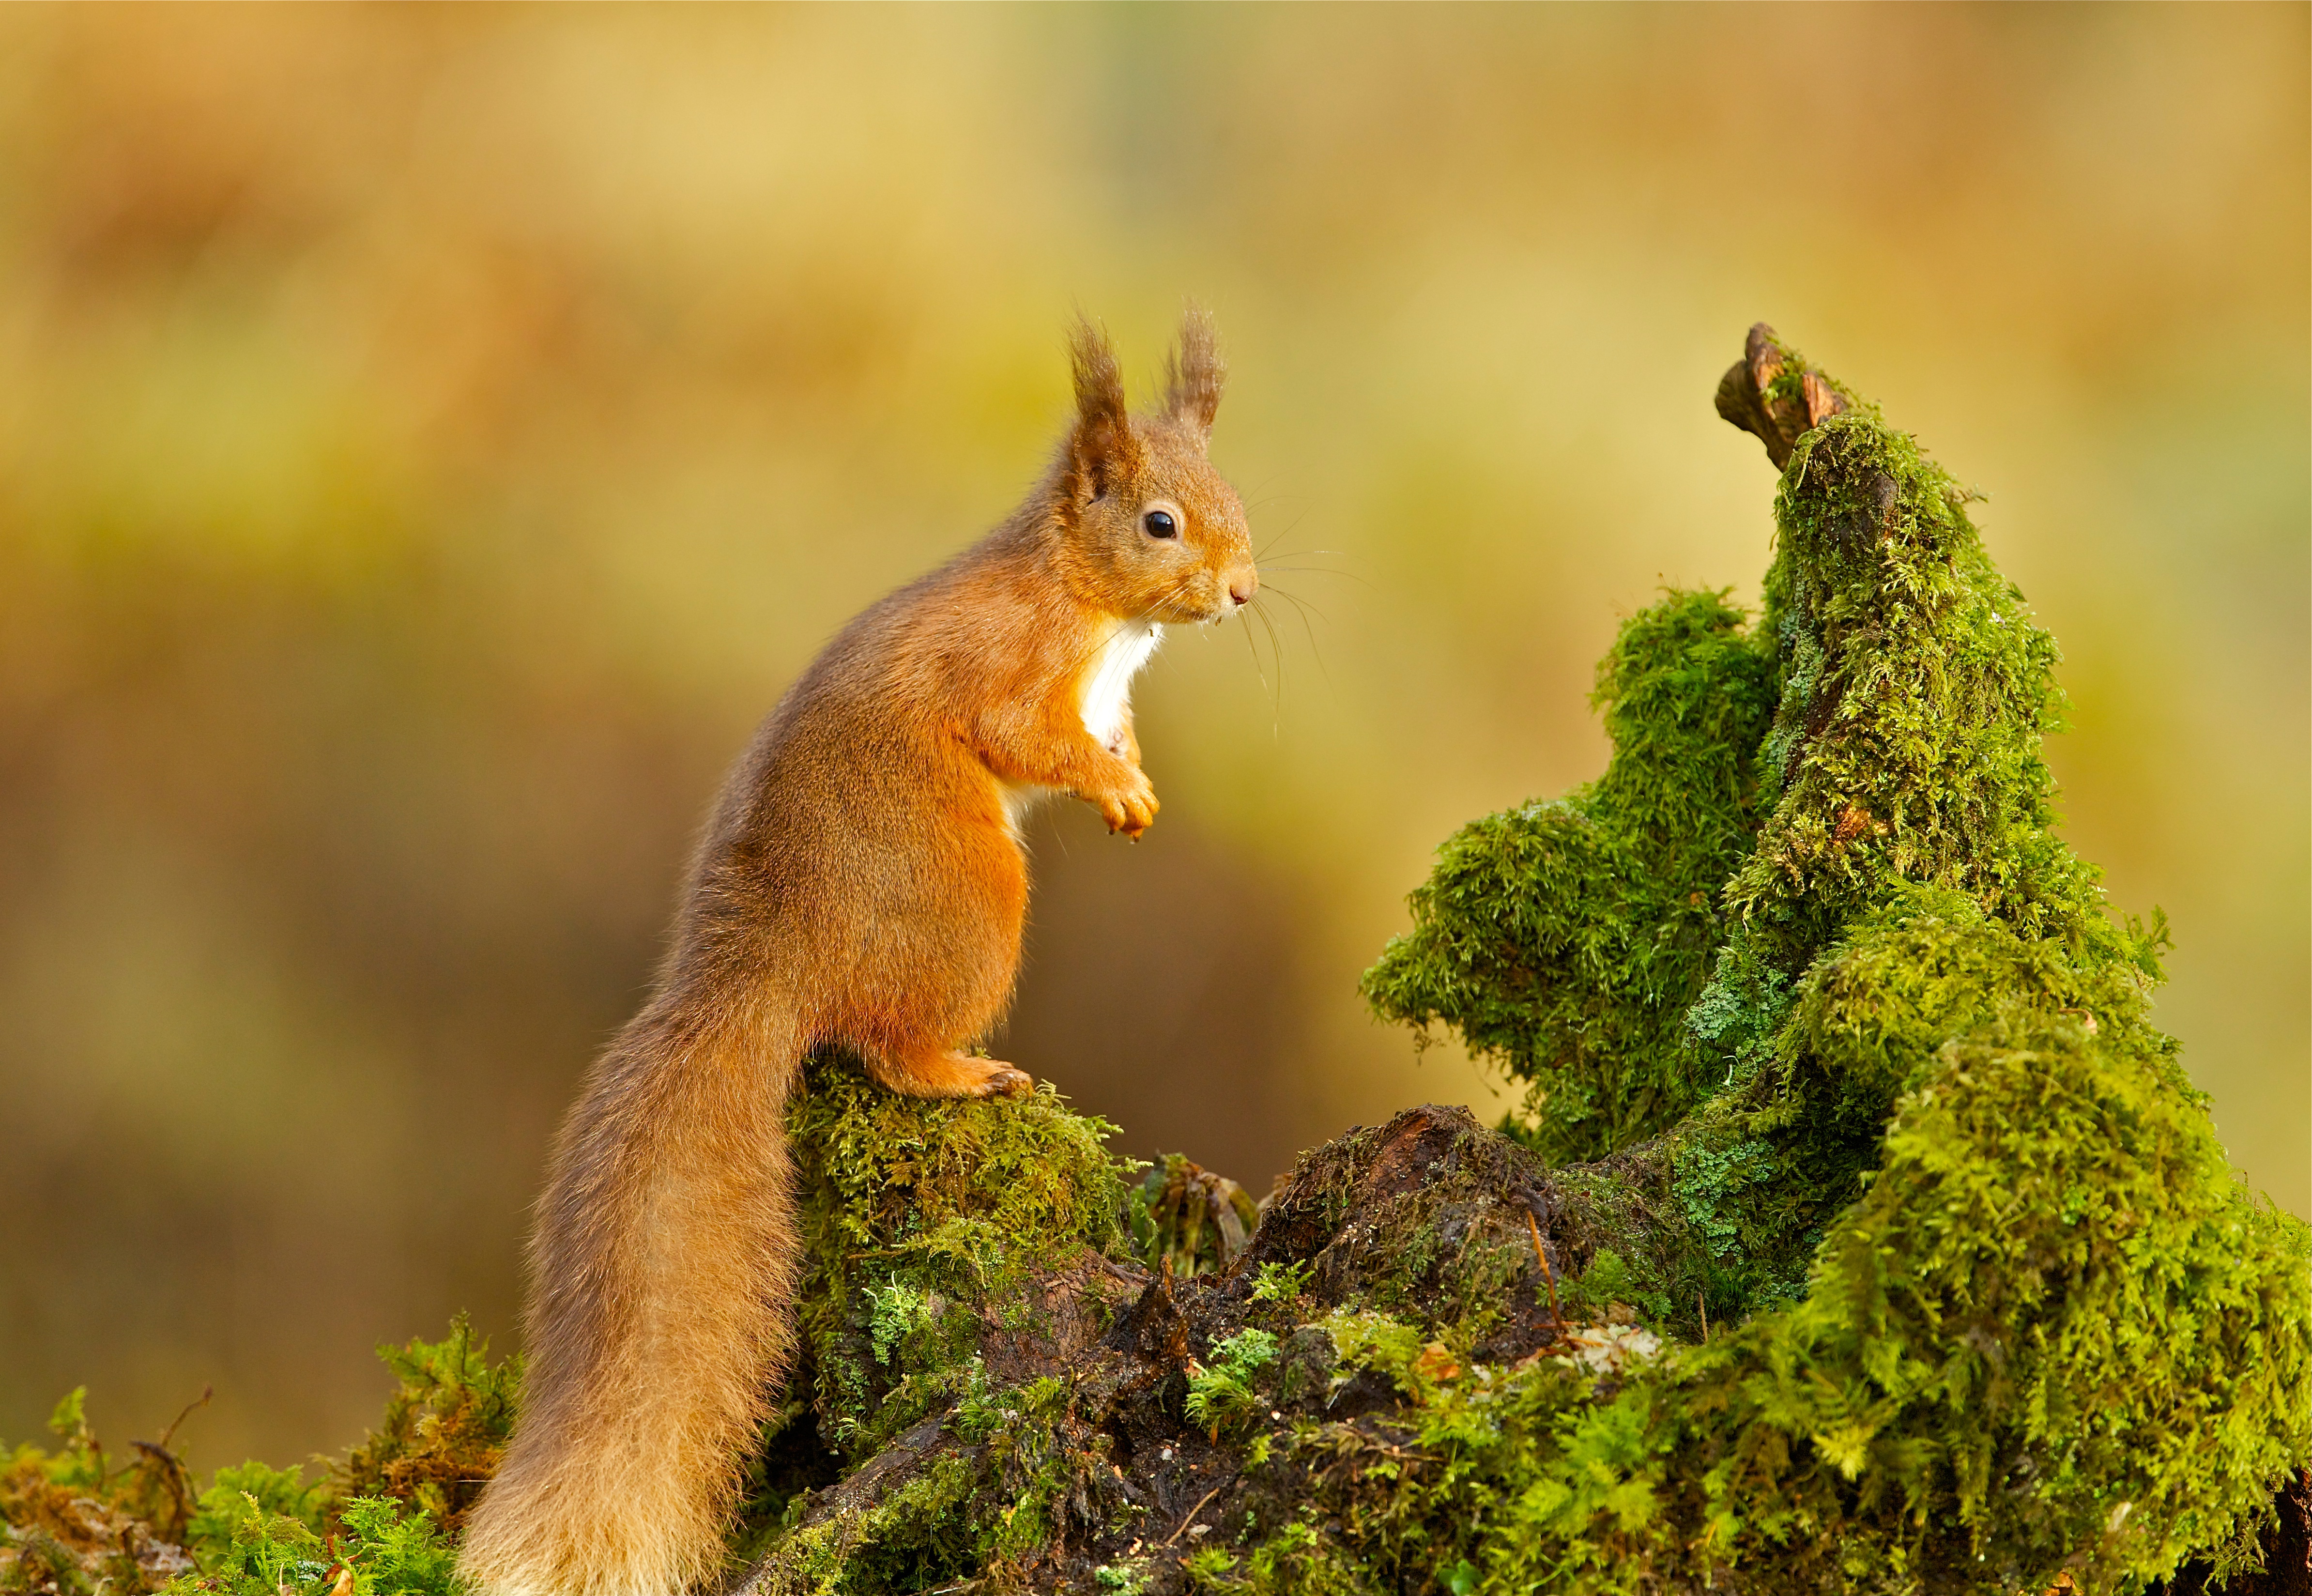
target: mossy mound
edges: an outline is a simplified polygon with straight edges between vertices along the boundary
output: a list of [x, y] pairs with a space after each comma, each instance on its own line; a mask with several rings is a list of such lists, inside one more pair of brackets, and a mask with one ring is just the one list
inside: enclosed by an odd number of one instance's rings
[[906, 1098], [879, 1088], [848, 1059], [813, 1059], [788, 1117], [810, 1267], [797, 1312], [804, 1347], [801, 1380], [813, 1388], [818, 1432], [842, 1460], [855, 1462], [927, 1412], [951, 1400], [959, 1369], [981, 1351], [986, 1304], [1013, 1301], [1030, 1275], [1073, 1265], [1082, 1254], [1126, 1256], [1127, 1172], [1105, 1149], [1114, 1126], [1071, 1112], [1048, 1088], [1019, 1099], [961, 1102]]

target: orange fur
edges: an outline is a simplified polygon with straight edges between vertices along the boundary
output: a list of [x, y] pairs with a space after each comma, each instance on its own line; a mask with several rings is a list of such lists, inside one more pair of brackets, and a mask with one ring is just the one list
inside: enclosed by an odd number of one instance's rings
[[[1158, 811], [1120, 696], [1104, 740], [1085, 727], [1087, 690], [1119, 696], [1128, 657], [1101, 678], [1101, 664], [1147, 623], [1217, 620], [1250, 600], [1257, 584], [1241, 507], [1204, 453], [1223, 375], [1207, 320], [1192, 311], [1172, 362], [1163, 412], [1130, 417], [1112, 349], [1089, 325], [1073, 335], [1077, 417], [1048, 477], [1004, 524], [959, 557], [854, 618], [796, 682], [758, 732], [716, 804], [652, 998], [596, 1064], [557, 1142], [531, 1248], [525, 1407], [503, 1466], [469, 1521], [460, 1568], [487, 1596], [670, 1596], [714, 1575], [740, 1466], [787, 1357], [799, 1263], [782, 1113], [801, 1057], [823, 1043], [854, 1049], [889, 1089], [933, 1098], [1018, 1092], [1031, 1083], [1010, 1065], [962, 1053], [1009, 1005], [1029, 890], [1015, 813], [1036, 791], [1072, 793], [1134, 837]], [[1151, 536], [1152, 507], [1174, 517], [1175, 537]]]

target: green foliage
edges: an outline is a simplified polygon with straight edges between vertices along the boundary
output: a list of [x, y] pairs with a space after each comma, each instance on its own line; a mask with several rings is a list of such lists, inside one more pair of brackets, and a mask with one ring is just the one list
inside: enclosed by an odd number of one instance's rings
[[267, 1521], [288, 1518], [317, 1534], [323, 1530], [330, 1506], [327, 1482], [305, 1483], [301, 1465], [282, 1470], [254, 1460], [219, 1468], [211, 1486], [202, 1493], [189, 1522], [189, 1544], [198, 1549], [231, 1546], [238, 1527], [253, 1513]]
[[1237, 1583], [1234, 1578], [1237, 1558], [1227, 1548], [1213, 1546], [1202, 1548], [1188, 1555], [1181, 1565], [1189, 1590], [1224, 1592], [1236, 1588]]
[[1709, 1084], [1683, 1027], [1727, 930], [1717, 891], [1747, 850], [1756, 824], [1754, 754], [1773, 709], [1772, 663], [1721, 593], [1677, 593], [1632, 619], [1599, 670], [1596, 692], [1615, 750], [1605, 776], [1563, 800], [1534, 803], [1470, 823], [1442, 846], [1434, 875], [1411, 897], [1414, 928], [1390, 943], [1362, 985], [1377, 1012], [1422, 1027], [1441, 1021], [1530, 1085], [1525, 1131], [1537, 1149], [1555, 1159], [1598, 1157], [1675, 1122]]
[[1590, 1266], [1565, 1293], [1570, 1300], [1602, 1310], [1614, 1302], [1631, 1302], [1637, 1294], [1635, 1278], [1625, 1261], [1610, 1248], [1600, 1248], [1593, 1257]]
[[160, 1448], [139, 1448], [142, 1463], [108, 1469], [75, 1390], [58, 1406], [54, 1426], [66, 1443], [54, 1456], [19, 1447], [0, 1483], [0, 1516], [11, 1544], [0, 1548], [0, 1590], [86, 1596], [166, 1591], [168, 1596], [454, 1596], [454, 1547], [425, 1514], [389, 1497], [335, 1498], [328, 1482], [306, 1483], [299, 1468], [280, 1470], [255, 1461], [220, 1469], [212, 1484], [174, 1514], [154, 1510], [149, 1475]]
[[170, 1596], [267, 1596], [289, 1592], [316, 1595], [329, 1591], [335, 1557], [314, 1525], [302, 1518], [269, 1510], [256, 1495], [219, 1486], [204, 1495], [203, 1511], [207, 1537], [198, 1545], [203, 1572], [182, 1577], [169, 1587]]
[[388, 1497], [357, 1497], [344, 1503], [337, 1530], [325, 1538], [307, 1518], [272, 1511], [255, 1493], [232, 1490], [222, 1483], [203, 1496], [209, 1536], [196, 1544], [203, 1572], [182, 1576], [167, 1588], [169, 1596], [455, 1596], [455, 1548], [422, 1510], [406, 1513], [402, 1504]]
[[1252, 1300], [1256, 1302], [1286, 1304], [1299, 1298], [1306, 1283], [1312, 1266], [1304, 1262], [1267, 1262], [1261, 1265], [1255, 1276], [1251, 1292]]
[[199, 1491], [164, 1443], [137, 1443], [128, 1461], [111, 1466], [85, 1417], [83, 1390], [60, 1401], [50, 1425], [64, 1443], [54, 1455], [20, 1446], [0, 1473], [0, 1521], [13, 1545], [0, 1543], [0, 1591], [84, 1596], [166, 1591], [185, 1596], [452, 1596], [455, 1522], [495, 1469], [519, 1396], [520, 1359], [511, 1357], [494, 1366], [461, 1315], [442, 1341], [379, 1349], [398, 1382], [379, 1428], [319, 1481], [255, 1461], [225, 1466]]
[[870, 1303], [869, 1335], [875, 1359], [880, 1364], [888, 1364], [897, 1345], [931, 1321], [934, 1315], [935, 1296], [894, 1279], [883, 1288], [867, 1287], [867, 1296]]
[[345, 1532], [343, 1563], [354, 1574], [355, 1589], [364, 1596], [453, 1596], [456, 1550], [435, 1530], [423, 1509], [405, 1514], [402, 1505], [391, 1498], [363, 1497], [348, 1502], [341, 1516]]
[[1143, 1596], [1149, 1584], [1149, 1570], [1144, 1559], [1128, 1559], [1118, 1564], [1099, 1565], [1094, 1572], [1096, 1588], [1104, 1592], [1112, 1592], [1116, 1596]]
[[522, 1360], [515, 1354], [492, 1365], [486, 1339], [475, 1338], [469, 1320], [461, 1313], [440, 1343], [414, 1339], [403, 1347], [381, 1346], [377, 1352], [398, 1381], [381, 1425], [333, 1469], [329, 1489], [337, 1498], [385, 1497], [414, 1506], [446, 1530], [458, 1529], [495, 1470], [509, 1439], [519, 1399]]
[[1192, 1422], [1207, 1427], [1215, 1443], [1225, 1425], [1254, 1416], [1262, 1407], [1254, 1387], [1260, 1373], [1276, 1359], [1279, 1343], [1273, 1332], [1249, 1327], [1213, 1345], [1210, 1363], [1189, 1367], [1186, 1412]]
[[1318, 1323], [1331, 1338], [1337, 1361], [1347, 1369], [1372, 1369], [1404, 1383], [1415, 1359], [1420, 1355], [1424, 1337], [1418, 1328], [1381, 1312], [1367, 1309], [1337, 1308]]

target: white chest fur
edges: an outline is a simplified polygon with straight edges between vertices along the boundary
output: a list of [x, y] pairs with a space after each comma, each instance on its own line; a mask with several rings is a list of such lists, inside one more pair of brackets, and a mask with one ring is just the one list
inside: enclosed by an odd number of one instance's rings
[[1084, 679], [1080, 713], [1088, 733], [1105, 746], [1115, 747], [1124, 723], [1133, 679], [1155, 651], [1162, 637], [1161, 624], [1145, 620], [1124, 623], [1108, 637]]
[[[1089, 734], [1112, 750], [1118, 741], [1127, 708], [1131, 681], [1161, 642], [1162, 627], [1158, 622], [1125, 622], [1106, 640], [1082, 680], [1080, 715]], [[1016, 838], [1029, 811], [1055, 790], [1033, 785], [1006, 784], [1002, 785], [1001, 796], [1006, 820]]]

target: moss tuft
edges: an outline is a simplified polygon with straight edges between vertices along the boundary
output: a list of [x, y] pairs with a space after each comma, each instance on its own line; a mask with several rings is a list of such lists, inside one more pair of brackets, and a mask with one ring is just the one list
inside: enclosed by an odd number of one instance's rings
[[1595, 1158], [1664, 1128], [1690, 1109], [1707, 1084], [1682, 1027], [1726, 931], [1717, 891], [1749, 845], [1756, 823], [1755, 751], [1773, 711], [1771, 664], [1721, 593], [1678, 592], [1631, 619], [1599, 670], [1595, 698], [1603, 708], [1615, 754], [1600, 780], [1561, 801], [1537, 802], [1470, 823], [1443, 846], [1433, 877], [1411, 898], [1414, 928], [1390, 943], [1362, 985], [1378, 1013], [1420, 1026], [1441, 1021], [1530, 1085], [1527, 1134], [1537, 1149], [1556, 1160]]
[[51, 1425], [64, 1444], [54, 1453], [20, 1445], [0, 1473], [0, 1591], [59, 1596], [453, 1596], [455, 1527], [500, 1460], [519, 1395], [520, 1359], [493, 1363], [461, 1316], [442, 1341], [378, 1349], [398, 1380], [381, 1426], [318, 1482], [257, 1461], [225, 1467], [201, 1490], [167, 1445], [174, 1428], [114, 1465], [86, 1424], [78, 1390], [60, 1403]]
[[486, 1340], [474, 1337], [469, 1320], [460, 1313], [444, 1339], [434, 1344], [416, 1338], [402, 1347], [381, 1346], [377, 1353], [398, 1380], [380, 1426], [331, 1469], [328, 1489], [335, 1499], [387, 1498], [424, 1513], [446, 1532], [459, 1529], [497, 1466], [512, 1432], [521, 1384], [521, 1361], [518, 1354], [493, 1365]]

